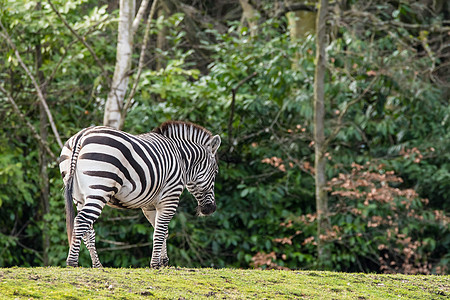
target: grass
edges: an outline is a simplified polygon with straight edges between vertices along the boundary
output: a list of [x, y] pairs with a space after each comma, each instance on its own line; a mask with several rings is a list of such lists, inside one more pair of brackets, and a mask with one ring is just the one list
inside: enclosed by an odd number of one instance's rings
[[118, 269], [106, 268], [102, 269], [49, 267], [45, 268], [0, 268], [0, 299], [37, 299], [41, 298], [52, 299], [139, 299], [143, 298], [170, 299], [327, 299], [448, 299], [450, 292], [450, 276], [422, 276], [363, 274], [354, 274], [312, 271], [291, 271], [261, 270], [165, 268], [159, 270], [149, 269]]

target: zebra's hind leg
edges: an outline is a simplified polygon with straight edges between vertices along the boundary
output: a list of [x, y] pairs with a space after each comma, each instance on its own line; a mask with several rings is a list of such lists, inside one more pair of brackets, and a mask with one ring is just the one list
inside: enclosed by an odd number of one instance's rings
[[74, 224], [74, 228], [72, 238], [68, 255], [66, 262], [67, 266], [78, 267], [78, 261], [82, 237], [84, 236], [89, 229], [91, 225], [88, 220], [85, 220], [85, 217], [80, 213], [75, 217]]
[[[84, 204], [81, 209], [78, 209], [78, 213], [74, 221], [74, 228], [72, 236], [72, 239], [67, 260], [66, 259], [67, 266], [78, 267], [79, 250], [80, 252], [81, 241], [87, 234], [87, 237], [93, 237], [94, 241], [94, 245], [95, 257], [98, 259], [95, 248], [95, 234], [89, 233], [87, 232], [91, 230], [91, 227], [93, 231], [93, 224], [99, 216], [106, 202], [107, 201], [102, 201], [103, 197], [95, 196], [87, 196]], [[95, 267], [95, 262], [93, 259], [93, 264]], [[91, 256], [92, 259], [92, 253]]]
[[97, 253], [95, 243], [95, 231], [92, 224], [90, 229], [83, 235], [82, 239], [86, 246], [89, 251], [91, 257], [92, 265], [93, 268], [101, 268], [102, 266]]

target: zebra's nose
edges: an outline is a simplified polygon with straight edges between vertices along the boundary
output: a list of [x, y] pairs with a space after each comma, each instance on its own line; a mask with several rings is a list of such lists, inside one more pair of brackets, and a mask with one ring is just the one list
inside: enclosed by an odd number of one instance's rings
[[210, 202], [204, 205], [200, 206], [199, 205], [200, 214], [203, 215], [210, 215], [215, 212], [216, 208], [216, 204], [214, 202]]

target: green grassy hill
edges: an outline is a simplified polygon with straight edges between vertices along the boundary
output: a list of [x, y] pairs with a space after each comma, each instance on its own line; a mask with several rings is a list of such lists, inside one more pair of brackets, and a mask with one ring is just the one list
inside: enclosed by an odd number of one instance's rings
[[0, 298], [5, 299], [37, 299], [41, 298], [58, 299], [95, 299], [118, 298], [127, 299], [144, 298], [167, 299], [197, 299], [201, 298], [220, 299], [386, 299], [392, 298], [417, 299], [447, 299], [450, 295], [450, 276], [419, 276], [364, 274], [352, 274], [329, 272], [307, 271], [246, 270], [234, 269], [203, 269], [167, 268], [158, 270], [150, 269], [112, 269], [68, 268], [51, 267], [47, 268], [0, 268]]

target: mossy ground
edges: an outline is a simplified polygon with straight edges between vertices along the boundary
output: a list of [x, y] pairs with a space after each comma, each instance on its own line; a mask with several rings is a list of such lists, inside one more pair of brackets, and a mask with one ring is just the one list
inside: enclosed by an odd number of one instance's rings
[[167, 299], [197, 299], [201, 298], [238, 299], [389, 299], [393, 298], [416, 299], [448, 299], [450, 292], [450, 276], [419, 276], [364, 274], [351, 274], [330, 272], [308, 271], [244, 270], [238, 269], [207, 269], [165, 268], [159, 270], [149, 269], [118, 269], [106, 268], [102, 269], [49, 267], [45, 268], [15, 268], [0, 268], [0, 298], [5, 299], [37, 299], [41, 298], [56, 299], [98, 299], [115, 298], [129, 299], [144, 298]]

